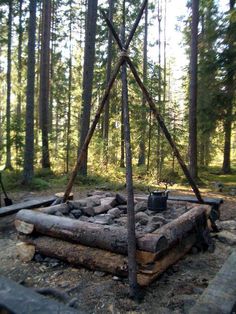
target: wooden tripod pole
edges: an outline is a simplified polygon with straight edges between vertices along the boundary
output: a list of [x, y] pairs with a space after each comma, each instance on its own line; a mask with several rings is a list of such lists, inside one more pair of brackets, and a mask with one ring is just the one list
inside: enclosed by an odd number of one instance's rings
[[170, 134], [166, 126], [162, 117], [159, 113], [154, 102], [154, 101], [149, 93], [141, 80], [137, 71], [130, 58], [126, 56], [126, 60], [133, 74], [135, 79], [140, 87], [142, 91], [145, 96], [148, 103], [161, 129], [169, 143], [182, 169], [192, 188], [197, 198], [200, 203], [204, 203], [199, 190], [196, 184], [192, 178], [187, 167], [182, 158], [177, 147]]
[[[138, 290], [137, 277], [136, 252], [135, 222], [134, 201], [133, 185], [132, 164], [132, 153], [131, 149], [130, 128], [129, 112], [128, 97], [127, 74], [127, 65], [125, 61], [122, 66], [121, 76], [122, 84], [122, 101], [124, 120], [123, 118], [124, 130], [125, 149], [126, 157], [126, 179], [127, 201], [127, 218], [128, 240], [128, 259], [129, 281], [129, 291], [130, 297], [134, 298], [137, 294]], [[122, 38], [123, 44], [125, 39], [125, 27], [123, 24], [122, 33]]]
[[63, 202], [67, 201], [71, 191], [80, 166], [84, 158], [90, 142], [98, 122], [103, 109], [105, 105], [111, 89], [118, 74], [121, 66], [124, 62], [125, 58], [124, 56], [121, 56], [116, 65], [112, 75], [104, 93], [103, 97], [100, 104], [98, 108], [94, 119], [85, 139], [85, 141], [81, 149], [69, 181], [67, 185], [66, 190], [63, 197]]

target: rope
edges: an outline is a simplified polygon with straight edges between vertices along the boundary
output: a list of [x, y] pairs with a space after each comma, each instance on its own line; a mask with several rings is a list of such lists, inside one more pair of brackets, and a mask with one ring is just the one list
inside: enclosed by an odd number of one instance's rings
[[120, 53], [120, 57], [129, 58], [129, 54], [128, 54], [127, 50], [122, 50]]

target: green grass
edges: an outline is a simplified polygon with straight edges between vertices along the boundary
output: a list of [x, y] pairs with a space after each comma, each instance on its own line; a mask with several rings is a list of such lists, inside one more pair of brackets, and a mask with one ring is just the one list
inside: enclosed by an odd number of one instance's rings
[[[19, 171], [4, 171], [2, 174], [3, 182], [5, 187], [8, 192], [13, 191], [29, 190], [42, 191], [51, 188], [64, 190], [69, 179], [69, 174], [53, 173], [52, 171], [44, 170], [35, 170], [35, 176], [30, 186], [26, 186], [22, 185], [22, 173]], [[77, 176], [75, 183], [75, 186], [80, 186], [81, 189], [87, 189], [100, 188], [100, 189], [117, 191], [125, 189], [125, 169], [117, 167], [109, 167], [107, 170], [106, 167], [101, 165], [100, 167], [93, 167], [87, 177]], [[201, 169], [199, 172], [200, 180], [198, 183], [201, 189], [207, 191], [214, 191], [214, 182], [221, 182], [225, 186], [223, 191], [226, 191], [233, 187], [236, 188], [236, 169], [233, 169], [232, 174], [224, 175], [220, 173], [220, 167], [210, 167], [207, 169]], [[153, 171], [147, 176], [145, 167], [134, 167], [133, 172], [133, 181], [135, 190], [140, 190], [147, 193], [149, 188], [151, 190], [166, 187], [162, 184], [157, 185], [156, 175]], [[174, 186], [168, 186], [168, 188], [173, 189], [191, 190], [186, 179], [182, 173], [173, 173], [166, 170], [163, 174], [164, 178], [174, 182]]]

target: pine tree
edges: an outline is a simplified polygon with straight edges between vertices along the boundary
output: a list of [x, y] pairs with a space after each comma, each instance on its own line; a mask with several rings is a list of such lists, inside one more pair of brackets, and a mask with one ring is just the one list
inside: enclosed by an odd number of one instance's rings
[[42, 25], [42, 38], [41, 42], [40, 77], [40, 88], [39, 103], [41, 123], [42, 137], [42, 168], [50, 168], [49, 147], [49, 141], [48, 137], [49, 127], [49, 97], [50, 83], [49, 79], [50, 63], [50, 40], [51, 18], [51, 0], [43, 0]]
[[192, 0], [192, 11], [191, 34], [191, 42], [190, 47], [191, 51], [190, 58], [190, 88], [189, 111], [189, 170], [191, 175], [193, 179], [197, 179], [198, 172], [197, 169], [197, 71], [198, 49], [198, 32], [199, 10], [199, 0]]
[[224, 58], [224, 66], [226, 73], [224, 85], [226, 90], [225, 107], [226, 107], [224, 125], [224, 132], [225, 136], [224, 141], [224, 150], [222, 170], [223, 173], [226, 174], [231, 172], [231, 143], [232, 131], [233, 113], [233, 109], [235, 97], [236, 77], [236, 50], [235, 46], [236, 38], [236, 21], [235, 0], [230, 0], [229, 11], [229, 22], [228, 26], [225, 40], [226, 48], [223, 54]]
[[26, 111], [26, 118], [25, 125], [26, 123], [25, 144], [24, 161], [23, 184], [29, 184], [32, 180], [34, 172], [34, 104], [35, 82], [35, 54], [36, 32], [36, 16], [37, 0], [30, 0], [29, 10], [30, 10], [29, 26], [28, 33], [28, 52], [27, 75], [27, 88]]
[[[83, 144], [87, 134], [89, 128], [91, 108], [92, 90], [93, 78], [95, 55], [95, 38], [96, 32], [97, 10], [97, 0], [88, 0], [87, 13], [86, 20], [85, 43], [84, 57], [83, 76], [83, 84], [82, 105], [82, 109], [80, 127], [80, 149]], [[87, 173], [87, 161], [88, 157], [86, 153], [82, 166], [79, 172], [86, 177]]]
[[14, 1], [10, 0], [8, 2], [8, 40], [7, 61], [7, 94], [6, 115], [6, 168], [11, 170], [12, 169], [11, 158], [11, 138], [10, 134], [11, 130], [11, 90], [12, 82], [11, 78], [12, 58], [12, 29], [13, 9], [13, 2]]

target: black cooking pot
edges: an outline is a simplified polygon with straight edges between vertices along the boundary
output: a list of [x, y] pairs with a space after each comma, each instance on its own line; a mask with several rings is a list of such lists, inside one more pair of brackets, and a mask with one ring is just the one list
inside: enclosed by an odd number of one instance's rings
[[154, 211], [159, 212], [163, 211], [167, 209], [167, 203], [168, 195], [169, 191], [165, 190], [166, 191], [154, 191], [150, 192], [150, 194], [148, 198], [148, 209]]

